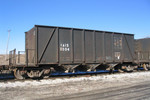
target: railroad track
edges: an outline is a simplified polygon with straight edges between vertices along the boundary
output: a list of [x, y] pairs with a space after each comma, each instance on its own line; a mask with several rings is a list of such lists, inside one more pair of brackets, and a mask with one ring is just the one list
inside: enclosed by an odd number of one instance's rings
[[[92, 76], [96, 75], [94, 76], [101, 75], [106, 75], [110, 74], [109, 71], [104, 70], [100, 70], [95, 72], [94, 71], [88, 72], [83, 72], [79, 71], [81, 72], [71, 73], [51, 73], [50, 77], [46, 78], [49, 79], [64, 78], [77, 77], [88, 77]], [[0, 74], [0, 82], [7, 81], [15, 81], [19, 79], [15, 79], [15, 75], [14, 77], [13, 73], [9, 73], [11, 74]], [[19, 80], [19, 81], [34, 80], [40, 80], [44, 78], [36, 78], [30, 79], [28, 78], [24, 80]], [[138, 71], [143, 71], [141, 72], [145, 71], [143, 68], [138, 68], [137, 72]], [[121, 73], [119, 71], [115, 70], [113, 73], [113, 74], [117, 73]], [[126, 73], [130, 73], [128, 72], [123, 72]]]

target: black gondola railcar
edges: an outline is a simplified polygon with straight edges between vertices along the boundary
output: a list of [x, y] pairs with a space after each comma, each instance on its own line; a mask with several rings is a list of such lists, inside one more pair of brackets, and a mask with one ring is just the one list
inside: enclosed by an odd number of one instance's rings
[[[102, 68], [106, 70], [112, 70], [115, 68], [120, 69], [130, 67], [133, 65], [135, 59], [134, 56], [134, 35], [132, 34], [120, 33], [116, 32], [102, 31], [97, 30], [81, 29], [75, 28], [59, 27], [49, 26], [35, 25], [32, 29], [27, 32], [25, 32], [25, 38], [26, 60], [26, 64], [22, 66], [11, 63], [11, 66], [15, 67], [17, 69], [14, 71], [16, 78], [23, 79], [25, 75], [26, 76], [33, 78], [31, 77], [36, 77], [45, 76], [49, 75], [52, 70], [58, 71], [59, 72], [60, 70], [66, 72], [73, 72], [77, 69], [84, 69], [87, 71], [96, 71], [97, 68], [102, 69]], [[13, 56], [10, 60], [13, 58], [14, 60]]]

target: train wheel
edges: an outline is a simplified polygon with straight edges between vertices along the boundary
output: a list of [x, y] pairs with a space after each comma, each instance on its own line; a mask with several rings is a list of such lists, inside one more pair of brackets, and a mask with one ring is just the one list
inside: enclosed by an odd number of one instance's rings
[[146, 67], [149, 71], [150, 69], [150, 65], [148, 64], [146, 64]]
[[16, 78], [17, 79], [25, 79], [25, 78], [19, 69], [15, 69], [17, 70], [14, 70], [14, 75]]
[[27, 76], [31, 78], [38, 77], [37, 73], [31, 70], [30, 72], [27, 72]]
[[51, 71], [51, 69], [47, 69], [43, 70], [44, 72], [43, 71], [42, 77], [46, 79], [47, 78], [49, 78]]
[[147, 64], [143, 64], [143, 67], [146, 72], [148, 69], [146, 65]]
[[28, 72], [27, 71], [27, 76], [30, 78], [40, 78], [42, 75], [44, 71], [45, 70], [39, 71], [41, 70], [32, 70]]

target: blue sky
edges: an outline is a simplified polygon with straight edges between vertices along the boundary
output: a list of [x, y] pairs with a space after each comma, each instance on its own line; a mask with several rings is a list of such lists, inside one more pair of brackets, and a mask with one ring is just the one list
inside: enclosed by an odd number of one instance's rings
[[59, 26], [68, 27], [81, 28], [101, 30], [120, 32], [129, 33], [135, 34], [135, 38], [143, 38], [149, 36], [150, 36], [150, 0], [0, 0], [0, 53], [5, 53], [6, 49], [7, 40], [8, 34], [7, 30], [11, 29], [9, 45], [9, 50], [15, 48], [18, 50], [24, 50], [25, 44], [25, 36], [24, 32], [25, 32], [32, 28], [35, 24], [42, 25]]

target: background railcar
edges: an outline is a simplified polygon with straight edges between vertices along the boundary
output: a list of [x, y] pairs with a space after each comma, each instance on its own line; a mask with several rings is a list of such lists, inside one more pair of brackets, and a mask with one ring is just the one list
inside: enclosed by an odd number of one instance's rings
[[150, 67], [150, 38], [144, 38], [142, 39], [136, 39], [135, 42], [135, 47], [136, 61], [139, 65], [144, 66], [144, 67], [147, 71]]

